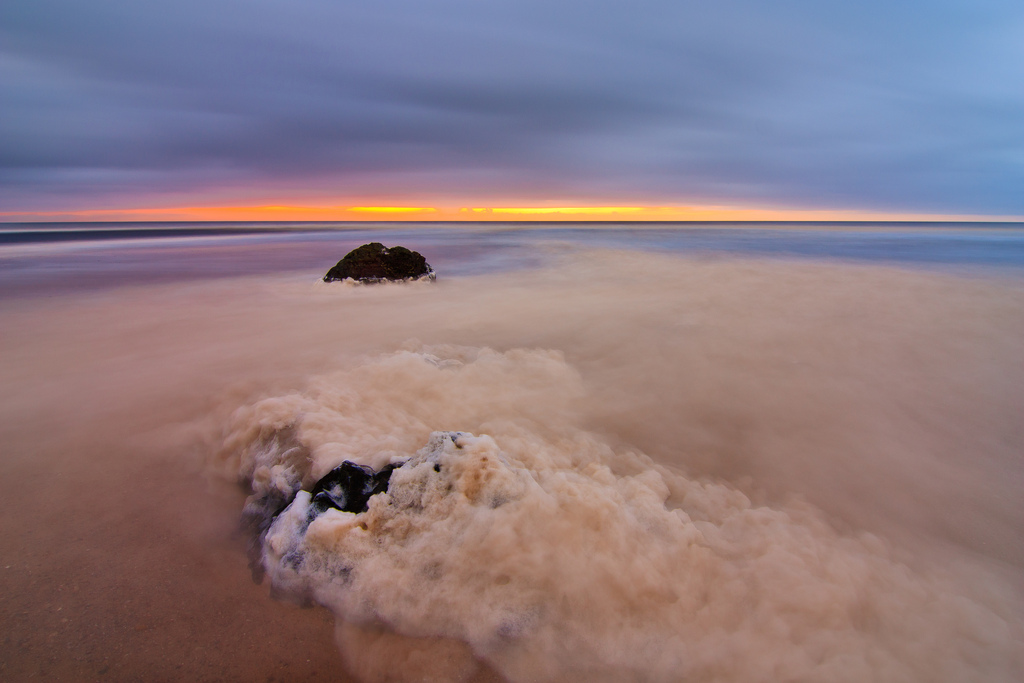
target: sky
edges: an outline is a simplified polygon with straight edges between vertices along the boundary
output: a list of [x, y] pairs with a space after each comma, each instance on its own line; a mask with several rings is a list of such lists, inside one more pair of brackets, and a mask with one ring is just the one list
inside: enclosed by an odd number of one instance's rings
[[588, 217], [587, 210], [612, 218], [731, 217], [1024, 216], [1024, 3], [1019, 0], [844, 1], [813, 0], [633, 0], [174, 0], [4, 0], [0, 5], [0, 221], [76, 218], [310, 218]]

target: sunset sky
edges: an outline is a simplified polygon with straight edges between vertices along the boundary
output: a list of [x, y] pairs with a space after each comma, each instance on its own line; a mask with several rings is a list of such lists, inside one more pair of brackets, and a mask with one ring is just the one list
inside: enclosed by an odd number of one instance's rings
[[0, 220], [653, 220], [842, 219], [1024, 216], [1024, 4], [1018, 0], [855, 2], [721, 0], [717, 2], [569, 0], [175, 0], [4, 0], [0, 10]]

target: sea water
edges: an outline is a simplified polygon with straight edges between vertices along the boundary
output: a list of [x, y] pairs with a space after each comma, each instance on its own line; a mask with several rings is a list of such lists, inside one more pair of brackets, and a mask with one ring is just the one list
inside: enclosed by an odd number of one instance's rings
[[[333, 229], [286, 226], [147, 233], [148, 225], [71, 238], [12, 231], [0, 249], [2, 302], [4, 610], [12, 627], [2, 663], [15, 677], [322, 678], [365, 680], [911, 681], [1020, 680], [1024, 673], [1022, 446], [1024, 442], [1024, 233], [1011, 226], [443, 226]], [[252, 584], [236, 526], [248, 493], [310, 485], [344, 459], [371, 467], [398, 464], [389, 489], [360, 514], [330, 511], [311, 520], [303, 492], [278, 516], [257, 547], [263, 587]], [[348, 249], [369, 240], [418, 249], [438, 272], [438, 281], [378, 287], [318, 280]], [[297, 611], [287, 601], [322, 606]]]

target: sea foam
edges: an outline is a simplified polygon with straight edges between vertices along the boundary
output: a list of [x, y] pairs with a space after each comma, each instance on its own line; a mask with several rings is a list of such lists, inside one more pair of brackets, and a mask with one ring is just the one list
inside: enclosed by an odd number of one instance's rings
[[[692, 476], [582, 428], [577, 402], [586, 393], [580, 376], [559, 351], [441, 346], [384, 354], [347, 370], [319, 377], [302, 392], [266, 399], [236, 410], [219, 456], [222, 464], [250, 483], [255, 501], [275, 490], [292, 499], [259, 539], [259, 559], [278, 595], [325, 604], [336, 615], [336, 637], [351, 669], [363, 680], [462, 680], [496, 675], [510, 681], [779, 681], [1018, 680], [1021, 674], [1020, 622], [938, 570], [914, 570], [894, 558], [884, 541], [869, 533], [839, 533], [817, 508], [805, 503], [757, 504], [729, 483]], [[375, 468], [398, 463], [387, 492], [371, 497], [366, 512], [310, 512], [309, 484], [345, 460]]]

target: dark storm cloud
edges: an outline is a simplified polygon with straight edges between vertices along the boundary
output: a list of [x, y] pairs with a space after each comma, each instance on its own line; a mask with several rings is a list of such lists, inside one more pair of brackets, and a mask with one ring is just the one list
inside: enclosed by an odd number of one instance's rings
[[700, 200], [960, 212], [1024, 213], [1024, 6], [1017, 2], [683, 2], [384, 0], [368, 3], [310, 0], [181, 0], [171, 3], [142, 0], [11, 0], [0, 6], [0, 197], [6, 209], [100, 202], [128, 193], [172, 195], [250, 187], [334, 191], [502, 193], [676, 202]]

